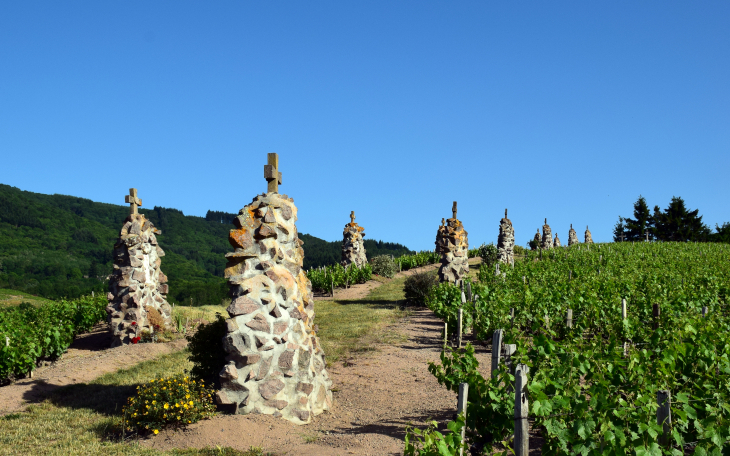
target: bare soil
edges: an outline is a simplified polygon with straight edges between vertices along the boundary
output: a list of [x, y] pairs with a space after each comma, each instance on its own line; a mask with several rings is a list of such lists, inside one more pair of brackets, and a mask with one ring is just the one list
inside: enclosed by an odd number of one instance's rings
[[182, 350], [188, 344], [184, 338], [170, 343], [138, 344], [109, 348], [111, 341], [106, 324], [98, 324], [90, 332], [78, 336], [62, 357], [49, 365], [40, 367], [33, 372], [33, 377], [19, 380], [9, 385], [0, 387], [0, 415], [14, 412], [24, 409], [27, 404], [40, 402], [61, 386], [92, 381], [104, 374], [116, 371], [165, 354]]

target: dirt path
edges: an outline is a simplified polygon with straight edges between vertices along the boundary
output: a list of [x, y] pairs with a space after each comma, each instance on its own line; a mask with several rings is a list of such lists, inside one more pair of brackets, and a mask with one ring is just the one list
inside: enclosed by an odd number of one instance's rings
[[[355, 284], [346, 289], [340, 288], [335, 288], [335, 300], [349, 300], [364, 299], [371, 291], [385, 283], [389, 280], [380, 278], [380, 280], [371, 280], [363, 284]], [[437, 270], [441, 264], [431, 264], [400, 272], [395, 275], [394, 279], [410, 276], [418, 272], [423, 272]], [[331, 293], [315, 293], [315, 301], [322, 300], [333, 300]], [[475, 265], [478, 271], [478, 266], [481, 262], [481, 258], [472, 258], [468, 260], [471, 267]]]
[[[452, 419], [456, 405], [456, 395], [440, 386], [427, 369], [429, 361], [438, 361], [441, 347], [440, 333], [441, 323], [429, 310], [416, 310], [408, 317], [388, 329], [402, 333], [404, 342], [394, 345], [380, 345], [377, 354], [357, 358], [344, 367], [340, 363], [328, 369], [335, 391], [335, 404], [333, 410], [318, 416], [311, 425], [301, 426], [265, 415], [223, 415], [194, 424], [182, 432], [164, 431], [153, 438], [143, 441], [143, 445], [159, 449], [217, 446], [246, 450], [253, 446], [281, 455], [314, 455], [330, 456], [348, 454], [379, 456], [402, 454], [405, 425], [412, 424], [422, 426], [429, 420], [444, 422]], [[488, 364], [490, 354], [480, 347], [477, 356], [484, 369], [483, 375], [489, 375]]]
[[41, 367], [33, 372], [33, 377], [20, 380], [12, 384], [0, 388], [0, 415], [22, 410], [29, 403], [41, 402], [52, 392], [62, 386], [79, 383], [89, 382], [104, 374], [116, 371], [159, 356], [181, 350], [187, 345], [187, 341], [182, 339], [169, 343], [127, 345], [115, 348], [109, 348], [110, 340], [106, 324], [98, 324], [90, 332], [77, 337], [64, 355], [57, 361], [50, 365]]

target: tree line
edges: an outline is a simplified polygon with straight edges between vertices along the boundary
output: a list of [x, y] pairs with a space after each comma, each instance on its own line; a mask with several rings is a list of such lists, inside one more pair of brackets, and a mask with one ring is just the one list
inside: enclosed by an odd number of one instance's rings
[[699, 209], [691, 210], [687, 208], [684, 200], [680, 197], [673, 197], [666, 209], [662, 210], [657, 204], [651, 211], [644, 197], [640, 195], [633, 207], [633, 218], [620, 216], [613, 229], [613, 238], [614, 242], [631, 241], [652, 240], [678, 242], [730, 242], [730, 223], [726, 222], [721, 225], [716, 225], [714, 231], [702, 221], [702, 217], [699, 213]]

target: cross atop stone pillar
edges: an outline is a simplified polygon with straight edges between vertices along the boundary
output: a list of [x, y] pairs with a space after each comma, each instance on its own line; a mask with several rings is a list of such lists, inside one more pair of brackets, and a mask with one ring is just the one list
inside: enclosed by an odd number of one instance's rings
[[454, 201], [452, 207], [453, 219], [457, 219], [457, 203], [458, 202]]
[[545, 217], [544, 222], [544, 224], [547, 224], [547, 220]]
[[142, 206], [142, 200], [137, 197], [137, 189], [132, 187], [129, 191], [129, 195], [125, 195], [125, 202], [130, 204], [130, 215], [138, 215], [138, 206]]
[[504, 218], [507, 219], [508, 210], [506, 208], [505, 210], [505, 214]]
[[355, 217], [356, 219], [354, 211], [351, 211], [350, 217], [351, 219], [351, 223], [355, 224]]
[[441, 226], [445, 226], [445, 219], [443, 218], [442, 217]]
[[278, 154], [274, 153], [268, 153], [268, 164], [264, 166], [264, 176], [268, 183], [267, 193], [273, 192], [278, 194], [278, 185], [282, 184], [282, 173], [278, 169]]

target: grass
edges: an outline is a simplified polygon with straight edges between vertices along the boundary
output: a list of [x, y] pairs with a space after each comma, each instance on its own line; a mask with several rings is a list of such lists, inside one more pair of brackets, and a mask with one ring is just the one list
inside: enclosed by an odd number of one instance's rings
[[384, 331], [386, 327], [406, 315], [401, 306], [404, 301], [403, 284], [405, 277], [391, 280], [372, 291], [366, 298], [358, 300], [324, 300], [315, 302], [315, 324], [319, 326], [318, 334], [329, 366], [334, 362], [348, 359], [356, 354], [360, 354], [374, 350], [377, 343], [393, 343], [399, 338], [395, 333]]
[[[122, 418], [121, 410], [128, 397], [134, 394], [137, 386], [146, 383], [153, 378], [169, 377], [191, 369], [192, 365], [187, 359], [188, 351], [184, 350], [140, 363], [129, 368], [105, 375], [90, 383], [73, 385], [59, 389], [50, 398], [39, 404], [28, 406], [26, 411], [0, 417], [0, 455], [42, 454], [51, 456], [70, 455], [115, 455], [230, 456], [274, 456], [258, 448], [241, 451], [230, 448], [214, 448], [175, 450], [163, 452], [141, 446], [134, 440], [122, 443], [119, 435], [115, 433]], [[402, 287], [404, 278], [389, 280], [362, 300], [319, 301], [315, 302], [316, 322], [320, 329], [319, 336], [329, 363], [374, 350], [377, 344], [397, 341], [399, 336], [386, 328], [407, 313], [401, 308], [404, 298]], [[216, 312], [224, 313], [226, 307], [214, 305], [197, 307], [176, 306], [173, 314], [192, 320], [201, 319], [212, 321]], [[304, 441], [313, 441], [319, 436], [307, 434]]]
[[0, 289], [0, 308], [14, 306], [23, 302], [27, 302], [34, 305], [41, 305], [52, 301], [45, 298], [34, 296], [20, 291], [8, 289]]

